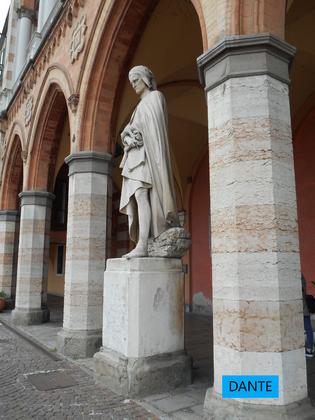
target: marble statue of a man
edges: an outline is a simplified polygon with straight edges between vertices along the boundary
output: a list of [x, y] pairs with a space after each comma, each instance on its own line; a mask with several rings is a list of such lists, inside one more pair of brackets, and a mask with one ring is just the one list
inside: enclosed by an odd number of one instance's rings
[[155, 238], [170, 227], [177, 224], [177, 215], [173, 177], [171, 167], [168, 139], [167, 116], [166, 102], [162, 93], [158, 91], [153, 73], [146, 66], [136, 66], [129, 71], [129, 79], [132, 86], [141, 99], [134, 111], [128, 124], [120, 135], [124, 146], [124, 154], [121, 164], [123, 181], [122, 186], [120, 206], [120, 212], [128, 216], [130, 238], [137, 244], [134, 250], [124, 256], [126, 258], [144, 257], [148, 255], [148, 241], [149, 237]]

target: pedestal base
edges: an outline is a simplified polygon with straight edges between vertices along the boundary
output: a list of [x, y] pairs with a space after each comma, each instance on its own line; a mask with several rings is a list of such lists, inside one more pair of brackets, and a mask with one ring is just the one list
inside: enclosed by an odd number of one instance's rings
[[101, 330], [85, 331], [87, 330], [78, 331], [63, 329], [58, 333], [57, 338], [57, 348], [59, 352], [74, 359], [92, 357], [99, 349], [101, 345], [102, 341], [102, 335]]
[[172, 258], [150, 258], [116, 259], [107, 259], [107, 268], [104, 275], [103, 325], [103, 346], [101, 351], [94, 356], [97, 377], [114, 390], [122, 394], [135, 396], [164, 391], [181, 385], [185, 385], [191, 382], [191, 362], [184, 350], [184, 290], [181, 260]]
[[206, 394], [204, 406], [206, 419], [217, 420], [229, 419], [238, 420], [264, 420], [268, 419], [277, 420], [310, 420], [315, 418], [315, 409], [308, 398], [301, 401], [284, 406], [276, 405], [269, 405], [265, 403], [260, 405], [254, 404], [244, 403], [230, 399], [223, 399], [210, 388]]
[[50, 318], [50, 313], [48, 309], [21, 309], [17, 308], [12, 311], [11, 316], [11, 322], [16, 325], [24, 326], [29, 325], [34, 325], [41, 324], [47, 322], [49, 322]]
[[132, 396], [141, 396], [149, 394], [164, 392], [179, 386], [191, 383], [191, 358], [184, 352], [178, 352], [140, 358], [126, 358], [122, 355], [111, 350], [102, 348], [100, 352], [94, 355], [95, 362], [96, 378], [104, 383], [114, 391], [120, 394]]

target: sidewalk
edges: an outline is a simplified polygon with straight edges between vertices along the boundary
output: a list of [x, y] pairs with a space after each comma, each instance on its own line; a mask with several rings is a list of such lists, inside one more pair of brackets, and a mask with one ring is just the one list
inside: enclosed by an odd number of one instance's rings
[[[208, 378], [205, 372], [209, 367], [209, 353], [203, 358], [203, 350], [198, 345], [199, 357], [199, 368], [195, 369], [195, 383], [186, 387], [177, 389], [171, 392], [149, 396], [138, 400], [131, 400], [155, 417], [139, 417], [142, 418], [156, 418], [164, 420], [172, 419], [189, 420], [198, 420], [204, 418], [203, 411], [203, 405], [205, 394], [210, 385]], [[10, 312], [5, 312], [0, 314], [0, 322], [13, 332], [26, 340], [34, 346], [56, 360], [64, 360], [78, 366], [87, 374], [94, 379], [94, 358], [73, 360], [60, 355], [56, 352], [56, 340], [57, 334], [62, 326], [62, 314], [55, 310], [52, 314], [52, 319], [49, 323], [33, 326], [23, 326], [23, 328], [11, 325], [10, 320]], [[195, 333], [200, 335], [204, 343], [207, 344], [202, 333], [203, 328], [207, 329], [209, 321], [201, 317], [199, 331], [195, 327], [193, 319], [188, 327], [194, 329]], [[204, 351], [207, 351], [208, 345], [206, 345]], [[126, 420], [134, 417], [125, 417]]]

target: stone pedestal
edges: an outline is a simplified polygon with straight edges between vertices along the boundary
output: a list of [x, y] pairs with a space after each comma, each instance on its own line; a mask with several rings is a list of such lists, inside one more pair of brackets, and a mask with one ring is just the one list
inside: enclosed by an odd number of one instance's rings
[[107, 207], [109, 188], [111, 182], [110, 173], [110, 164], [111, 156], [92, 152], [80, 152], [69, 156], [66, 160], [69, 166], [68, 226], [67, 233], [64, 302], [64, 315], [63, 330], [58, 334], [57, 345], [60, 352], [73, 358], [91, 357], [101, 347], [103, 296], [103, 280], [105, 265], [106, 251], [105, 247], [106, 241]]
[[[264, 399], [246, 398], [239, 401], [239, 405], [265, 406], [268, 419], [268, 407], [284, 407], [304, 400], [307, 396], [306, 369], [304, 351], [304, 336], [295, 186], [288, 87], [289, 79], [288, 68], [295, 51], [293, 47], [267, 33], [248, 36], [236, 36], [227, 38], [198, 59], [201, 78], [207, 91], [208, 111], [211, 223], [213, 300], [214, 373], [214, 394], [223, 408], [234, 401], [222, 401], [222, 375], [279, 375], [279, 399]], [[214, 416], [213, 404], [207, 396], [204, 407]], [[213, 418], [225, 418], [222, 412]]]
[[12, 322], [21, 325], [38, 324], [49, 320], [49, 313], [47, 309], [47, 290], [48, 270], [49, 248], [49, 240], [52, 200], [54, 199], [54, 195], [48, 192], [25, 191], [20, 194], [21, 202], [20, 230], [19, 243], [16, 294], [16, 304], [15, 309], [12, 313]]
[[139, 395], [160, 392], [191, 382], [191, 362], [184, 350], [184, 292], [181, 260], [168, 258], [136, 258], [131, 260], [121, 259], [108, 259], [104, 279], [103, 343], [101, 351], [94, 356], [97, 377], [117, 392], [127, 395]]

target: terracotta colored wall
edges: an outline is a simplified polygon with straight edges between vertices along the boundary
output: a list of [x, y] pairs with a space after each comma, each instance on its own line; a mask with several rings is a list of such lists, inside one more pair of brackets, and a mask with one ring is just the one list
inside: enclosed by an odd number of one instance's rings
[[311, 284], [311, 280], [315, 281], [315, 108], [303, 122], [294, 139], [294, 154], [296, 178], [297, 198], [298, 216], [301, 259], [301, 269], [305, 276], [308, 283], [308, 292], [315, 296], [315, 286]]
[[[49, 258], [49, 263], [48, 286], [48, 293], [53, 294], [60, 296], [64, 296], [64, 275], [57, 275], [56, 272], [57, 247], [57, 246], [56, 242], [50, 245]], [[63, 241], [59, 243], [61, 244], [66, 242], [64, 241]]]
[[202, 292], [206, 299], [212, 299], [211, 266], [209, 243], [209, 215], [210, 211], [209, 196], [209, 184], [208, 153], [202, 161], [199, 169], [195, 177], [191, 195], [191, 233], [192, 237], [191, 258], [191, 296], [194, 297], [197, 293]]

